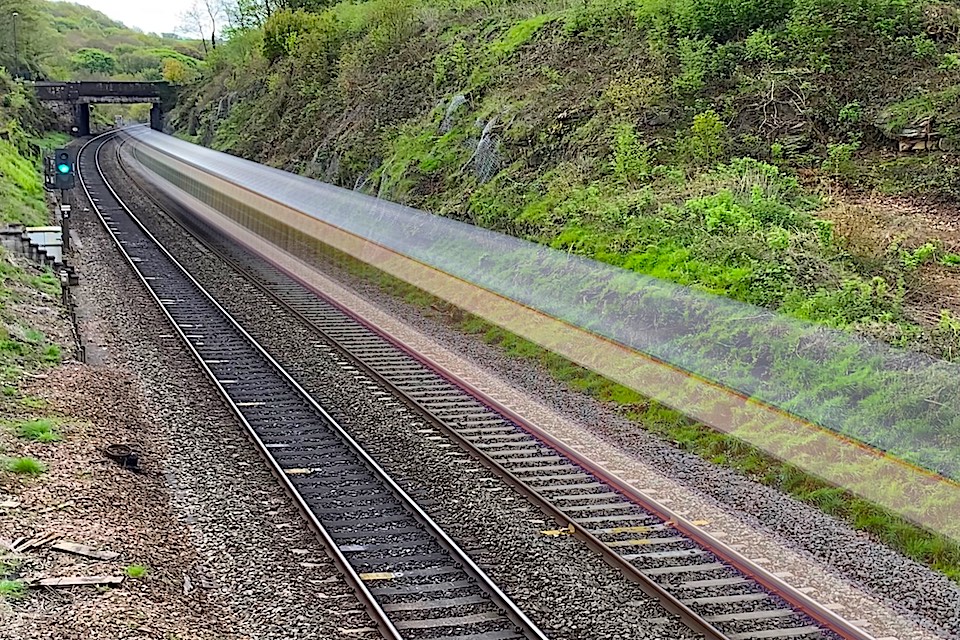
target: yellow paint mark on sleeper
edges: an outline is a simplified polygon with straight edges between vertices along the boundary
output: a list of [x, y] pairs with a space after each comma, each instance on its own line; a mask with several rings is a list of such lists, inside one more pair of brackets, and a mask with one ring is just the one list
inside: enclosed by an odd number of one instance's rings
[[541, 534], [548, 536], [555, 537], [563, 535], [569, 535], [573, 534], [575, 530], [573, 524], [572, 524], [565, 528], [554, 530], [542, 530]]
[[646, 533], [652, 531], [651, 527], [645, 526], [633, 526], [629, 527], [622, 527], [612, 528], [609, 532], [614, 534], [621, 533]]
[[363, 581], [388, 580], [403, 576], [402, 573], [384, 572], [372, 572], [368, 573], [360, 573], [359, 576]]

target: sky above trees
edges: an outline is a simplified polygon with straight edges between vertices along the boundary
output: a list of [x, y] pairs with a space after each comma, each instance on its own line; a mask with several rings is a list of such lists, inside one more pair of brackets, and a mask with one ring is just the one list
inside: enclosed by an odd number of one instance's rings
[[182, 16], [193, 4], [193, 0], [165, 0], [161, 2], [130, 2], [130, 0], [74, 0], [76, 3], [86, 5], [102, 12], [111, 18], [121, 22], [130, 27], [138, 28], [146, 32], [166, 33], [178, 31], [183, 23]]

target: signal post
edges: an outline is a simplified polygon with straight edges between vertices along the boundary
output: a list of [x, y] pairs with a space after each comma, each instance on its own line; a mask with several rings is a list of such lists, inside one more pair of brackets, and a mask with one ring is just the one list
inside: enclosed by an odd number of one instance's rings
[[68, 202], [67, 192], [75, 187], [75, 163], [71, 150], [64, 148], [56, 150], [53, 155], [47, 158], [45, 164], [45, 187], [52, 191], [60, 191], [59, 206], [61, 221], [61, 234], [63, 250], [67, 252], [70, 248], [70, 223], [71, 206]]

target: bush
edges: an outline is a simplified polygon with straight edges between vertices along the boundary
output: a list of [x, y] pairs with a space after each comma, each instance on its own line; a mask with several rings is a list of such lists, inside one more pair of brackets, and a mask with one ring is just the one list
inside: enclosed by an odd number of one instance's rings
[[710, 164], [722, 155], [726, 133], [726, 126], [715, 111], [709, 110], [695, 116], [688, 136], [681, 145], [685, 150], [691, 162], [695, 164]]
[[[873, 34], [893, 39], [899, 37], [911, 38], [920, 34], [923, 20], [923, 0], [796, 0], [789, 16], [788, 29], [797, 37], [797, 44], [807, 47], [822, 48], [826, 46], [843, 47], [843, 42], [837, 39], [829, 40], [842, 31], [852, 36]], [[810, 40], [803, 41], [804, 33]]]
[[758, 62], [772, 62], [783, 58], [783, 52], [776, 46], [773, 35], [768, 31], [764, 29], [758, 29], [749, 35], [744, 42], [746, 58], [751, 61]]
[[827, 148], [827, 156], [822, 165], [823, 170], [827, 171], [833, 178], [851, 178], [856, 174], [857, 170], [856, 164], [853, 161], [853, 155], [860, 147], [860, 143], [856, 141], [845, 143], [841, 143], [829, 144]]
[[89, 48], [83, 48], [73, 55], [71, 62], [76, 69], [94, 74], [109, 75], [115, 72], [117, 68], [117, 59], [112, 55], [99, 49]]
[[678, 34], [690, 37], [708, 37], [720, 43], [741, 38], [759, 29], [777, 26], [785, 20], [793, 6], [795, 0], [644, 0], [636, 12], [638, 26], [642, 28], [661, 28], [665, 26]]
[[612, 172], [618, 180], [629, 183], [647, 177], [650, 170], [650, 154], [638, 139], [634, 126], [630, 124], [624, 124], [613, 127], [613, 157], [610, 164]]
[[922, 60], [934, 60], [939, 54], [939, 49], [936, 43], [929, 38], [926, 34], [921, 34], [913, 37], [910, 41], [912, 45], [912, 54], [915, 59]]
[[767, 241], [783, 248], [789, 244], [789, 234], [784, 228], [801, 226], [808, 224], [802, 210], [808, 204], [800, 198], [801, 191], [799, 183], [795, 178], [783, 175], [779, 168], [750, 158], [738, 158], [727, 164], [719, 165], [701, 180], [701, 188], [717, 190], [716, 194], [689, 200], [683, 205], [685, 209], [699, 217], [708, 231], [725, 231], [768, 230]]
[[945, 53], [941, 62], [938, 66], [939, 69], [944, 70], [953, 70], [960, 69], [960, 53]]
[[860, 123], [862, 119], [862, 105], [858, 102], [852, 102], [843, 106], [840, 110], [838, 116], [838, 122], [842, 125], [855, 125]]
[[295, 11], [283, 10], [272, 15], [265, 25], [262, 47], [264, 57], [272, 63], [281, 58], [293, 55], [296, 51], [300, 41], [316, 30], [319, 24], [319, 16], [300, 10]]
[[703, 222], [696, 223], [703, 225], [709, 233], [720, 230], [733, 231], [743, 230], [757, 227], [757, 221], [747, 208], [736, 202], [733, 193], [728, 190], [724, 190], [717, 194], [689, 200], [685, 205], [686, 210], [693, 214]]
[[706, 86], [706, 81], [712, 58], [712, 42], [709, 38], [701, 39], [681, 38], [677, 44], [680, 63], [680, 74], [674, 78], [674, 87], [680, 95], [686, 95], [698, 93]]
[[568, 35], [575, 35], [580, 34], [589, 38], [599, 38], [613, 30], [622, 29], [622, 25], [628, 24], [632, 13], [640, 0], [586, 0], [582, 5], [568, 13], [563, 25], [564, 32]]
[[438, 53], [434, 59], [434, 86], [441, 87], [449, 83], [460, 87], [468, 80], [470, 68], [467, 48], [462, 40], [458, 40], [448, 50]]

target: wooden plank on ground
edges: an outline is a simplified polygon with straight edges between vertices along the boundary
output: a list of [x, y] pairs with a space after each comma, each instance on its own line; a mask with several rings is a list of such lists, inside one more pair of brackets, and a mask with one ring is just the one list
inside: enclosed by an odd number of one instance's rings
[[78, 576], [74, 577], [46, 578], [27, 582], [28, 586], [33, 587], [61, 587], [80, 586], [103, 585], [118, 585], [122, 583], [124, 579], [122, 576]]
[[24, 552], [33, 548], [37, 548], [55, 540], [62, 535], [57, 532], [48, 532], [28, 539], [21, 538], [14, 542], [13, 550], [17, 552]]
[[115, 552], [99, 550], [86, 545], [65, 541], [61, 541], [51, 546], [52, 549], [86, 557], [104, 560], [111, 560], [117, 558], [120, 554]]

